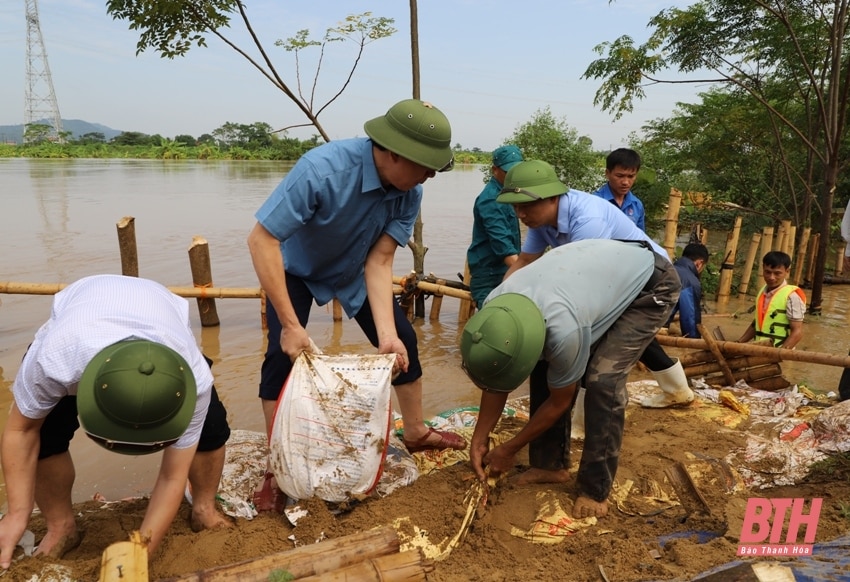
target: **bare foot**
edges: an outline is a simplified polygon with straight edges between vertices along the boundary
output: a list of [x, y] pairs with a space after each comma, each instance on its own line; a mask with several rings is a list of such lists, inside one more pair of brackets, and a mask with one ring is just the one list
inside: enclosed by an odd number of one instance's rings
[[61, 534], [57, 533], [48, 532], [39, 544], [33, 555], [45, 555], [50, 558], [55, 559], [60, 559], [68, 552], [78, 547], [82, 540], [82, 536], [78, 530]]
[[531, 468], [515, 477], [514, 484], [517, 485], [536, 484], [547, 483], [566, 483], [569, 479], [569, 473], [567, 469], [553, 470], [547, 470], [536, 468]]
[[234, 526], [232, 520], [216, 509], [204, 510], [197, 507], [193, 507], [190, 522], [191, 529], [195, 532], [199, 532], [206, 529], [227, 528]]
[[576, 500], [573, 507], [572, 512], [573, 517], [578, 518], [596, 517], [599, 518], [606, 516], [608, 512], [608, 504], [607, 500], [599, 502], [587, 497], [580, 495]]

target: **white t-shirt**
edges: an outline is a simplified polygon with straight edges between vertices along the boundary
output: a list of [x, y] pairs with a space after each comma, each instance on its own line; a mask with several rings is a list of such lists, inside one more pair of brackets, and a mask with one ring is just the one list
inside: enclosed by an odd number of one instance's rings
[[185, 448], [198, 443], [210, 400], [213, 376], [197, 344], [189, 323], [188, 302], [172, 293], [158, 283], [144, 279], [114, 275], [95, 275], [78, 280], [55, 295], [50, 319], [38, 330], [23, 360], [12, 388], [16, 404], [23, 416], [33, 419], [44, 418], [66, 395], [76, 395], [79, 381], [86, 366], [97, 353], [107, 346], [123, 340], [138, 339], [160, 343], [173, 349], [186, 360], [193, 372], [197, 386], [197, 403], [189, 426], [174, 447]]

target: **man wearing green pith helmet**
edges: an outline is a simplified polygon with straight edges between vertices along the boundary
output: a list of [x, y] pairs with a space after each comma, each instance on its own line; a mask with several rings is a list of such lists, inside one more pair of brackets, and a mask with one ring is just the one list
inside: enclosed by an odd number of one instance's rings
[[193, 501], [190, 526], [195, 530], [233, 525], [217, 508], [216, 496], [225, 458], [225, 444], [230, 435], [226, 412], [215, 390], [209, 361], [200, 351], [189, 323], [188, 302], [154, 281], [115, 275], [95, 275], [78, 280], [56, 294], [50, 318], [37, 332], [24, 357], [12, 387], [14, 399], [0, 447], [9, 509], [0, 521], [0, 568], [9, 568], [15, 548], [24, 533], [33, 508], [37, 504], [48, 528], [35, 553], [59, 559], [82, 541], [71, 503], [75, 472], [68, 445], [80, 426], [93, 441], [112, 452], [134, 455], [162, 452], [160, 467], [140, 529], [152, 556], [183, 502], [187, 480], [192, 485]]
[[[395, 250], [409, 242], [421, 206], [422, 184], [438, 173], [452, 169], [451, 128], [445, 115], [430, 103], [411, 98], [394, 104], [385, 114], [367, 121], [363, 128], [368, 137], [331, 141], [304, 154], [256, 213], [257, 222], [247, 239], [254, 268], [267, 297], [268, 344], [261, 372], [259, 393], [268, 430], [272, 425], [277, 399], [299, 353], [312, 349], [307, 327], [312, 303], [324, 305], [336, 297], [348, 316], [354, 318], [379, 353], [396, 353], [400, 373], [393, 381], [404, 426], [404, 443], [410, 451], [466, 447], [466, 441], [457, 434], [426, 427], [422, 411], [422, 371], [415, 332], [403, 310], [393, 298], [392, 269]], [[265, 509], [274, 509], [269, 499], [277, 496], [268, 473], [256, 501]]]
[[[580, 382], [585, 388], [585, 441], [577, 476], [578, 494], [572, 512], [575, 518], [606, 516], [607, 502], [617, 469], [628, 397], [626, 386], [628, 373], [669, 315], [678, 297], [680, 284], [672, 265], [643, 241], [583, 240], [556, 248], [515, 273], [492, 291], [482, 309], [467, 322], [461, 340], [462, 366], [470, 378], [482, 390], [479, 419], [475, 427], [470, 450], [471, 465], [480, 480], [498, 476], [513, 468], [515, 454], [528, 444], [530, 468], [519, 476], [516, 483], [566, 483], [569, 479], [570, 412]], [[490, 450], [489, 437], [503, 410], [509, 394], [531, 376], [531, 417], [525, 427], [513, 438]]]

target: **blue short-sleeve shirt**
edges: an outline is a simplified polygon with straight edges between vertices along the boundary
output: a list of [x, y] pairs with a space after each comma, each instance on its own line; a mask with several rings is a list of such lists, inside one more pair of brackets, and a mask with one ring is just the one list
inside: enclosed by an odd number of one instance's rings
[[624, 214], [639, 228], [645, 232], [645, 210], [642, 201], [629, 190], [623, 200], [622, 206], [617, 206], [614, 195], [610, 188], [610, 186], [607, 182], [597, 190], [594, 194], [606, 200], [611, 204], [616, 206]]
[[522, 247], [523, 253], [538, 254], [544, 252], [549, 247], [556, 247], [576, 241], [591, 239], [636, 240], [649, 242], [655, 252], [669, 260], [669, 256], [666, 251], [639, 228], [615, 206], [597, 196], [576, 190], [570, 190], [564, 195], [560, 196], [559, 202], [557, 227], [547, 225], [529, 229]]
[[381, 235], [386, 233], [400, 245], [405, 245], [410, 238], [421, 205], [422, 187], [418, 186], [408, 191], [382, 186], [372, 154], [372, 142], [367, 137], [330, 142], [307, 152], [284, 178], [254, 216], [264, 228], [281, 242], [286, 271], [303, 279], [320, 306], [337, 297], [350, 318], [358, 312], [366, 300], [364, 265], [368, 252]]

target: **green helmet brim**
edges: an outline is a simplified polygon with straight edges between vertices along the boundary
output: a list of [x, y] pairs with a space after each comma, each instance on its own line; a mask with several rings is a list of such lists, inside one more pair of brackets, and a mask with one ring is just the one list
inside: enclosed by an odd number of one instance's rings
[[385, 115], [367, 121], [364, 125], [365, 132], [374, 142], [384, 148], [424, 167], [436, 171], [450, 171], [453, 166], [453, 153], [451, 147], [451, 129], [447, 118], [440, 110], [425, 102], [415, 99], [407, 99], [392, 106]]

